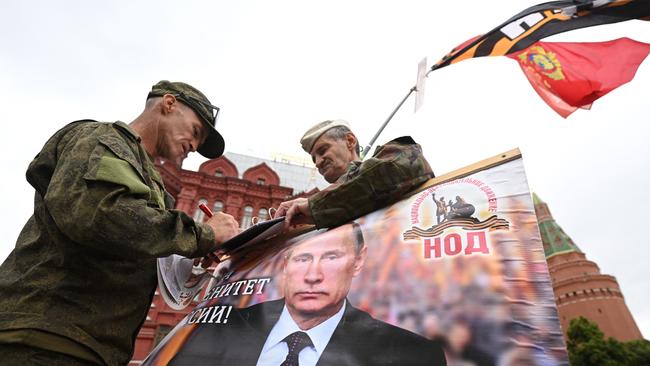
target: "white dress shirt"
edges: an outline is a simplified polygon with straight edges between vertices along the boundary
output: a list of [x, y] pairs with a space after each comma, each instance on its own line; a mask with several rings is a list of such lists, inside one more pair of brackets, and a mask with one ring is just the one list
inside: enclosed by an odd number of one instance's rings
[[[257, 366], [278, 366], [284, 361], [288, 353], [288, 347], [287, 343], [283, 341], [287, 336], [297, 331], [302, 331], [291, 317], [285, 304], [280, 317], [272, 329], [267, 338], [257, 362]], [[300, 366], [315, 366], [319, 358], [322, 354], [338, 324], [342, 318], [345, 310], [346, 304], [344, 303], [340, 310], [333, 316], [315, 327], [305, 331], [311, 339], [313, 346], [305, 347], [299, 354], [299, 362]]]

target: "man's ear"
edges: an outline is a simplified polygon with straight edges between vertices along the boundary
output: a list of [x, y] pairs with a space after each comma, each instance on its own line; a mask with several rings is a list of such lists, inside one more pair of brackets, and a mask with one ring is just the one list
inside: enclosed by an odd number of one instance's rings
[[347, 150], [354, 151], [357, 144], [357, 139], [355, 135], [351, 132], [347, 132], [345, 136]]
[[285, 270], [289, 260], [289, 258], [291, 254], [291, 250], [287, 250], [286, 252], [282, 254], [282, 271], [284, 271]]
[[177, 104], [176, 106], [177, 100], [175, 96], [171, 94], [165, 94], [162, 99], [162, 110], [163, 114], [168, 114], [172, 112], [177, 106]]
[[353, 276], [357, 276], [361, 271], [363, 268], [367, 254], [367, 247], [365, 244], [355, 259]]

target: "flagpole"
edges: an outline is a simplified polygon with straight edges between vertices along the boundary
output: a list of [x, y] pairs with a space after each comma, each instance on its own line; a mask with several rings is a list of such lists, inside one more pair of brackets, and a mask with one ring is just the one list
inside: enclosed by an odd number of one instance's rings
[[[383, 131], [386, 126], [408, 98], [413, 92], [418, 90], [414, 85], [407, 94], [393, 111], [388, 118], [382, 125], [366, 147], [362, 150], [360, 156], [361, 160], [363, 160], [378, 137]], [[463, 52], [464, 52], [473, 46], [486, 37], [486, 35], [482, 35], [461, 50], [456, 52], [447, 59], [444, 63], [434, 64], [430, 69], [425, 75], [427, 78], [429, 74], [439, 68], [446, 66], [454, 59]], [[515, 17], [504, 23], [490, 32], [498, 30]], [[518, 14], [522, 15], [525, 11]]]
[[[477, 44], [486, 38], [488, 34], [490, 34], [500, 29], [504, 26], [510, 23], [513, 19], [517, 19], [534, 12], [537, 11], [537, 6], [528, 8], [511, 18], [507, 21], [485, 34], [479, 37], [458, 51], [454, 51], [443, 61], [433, 65], [425, 75], [426, 78], [431, 72], [448, 65], [461, 54]], [[368, 145], [361, 152], [360, 160], [363, 160], [378, 137], [392, 118], [412, 93], [417, 90], [416, 85], [409, 90], [407, 95], [402, 100], [379, 129]], [[538, 5], [545, 5], [546, 3]], [[530, 10], [534, 8], [534, 11]]]
[[367, 146], [362, 150], [360, 158], [363, 160], [370, 150], [370, 149], [384, 129], [391, 120], [396, 113], [401, 107], [412, 93], [417, 90], [414, 85], [406, 95], [392, 112], [376, 133]]

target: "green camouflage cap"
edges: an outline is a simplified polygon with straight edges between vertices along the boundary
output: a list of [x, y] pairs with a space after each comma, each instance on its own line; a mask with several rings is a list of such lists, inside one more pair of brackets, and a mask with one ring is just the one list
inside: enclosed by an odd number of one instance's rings
[[221, 156], [224, 150], [225, 144], [224, 139], [215, 128], [217, 117], [219, 112], [219, 108], [211, 104], [208, 98], [200, 91], [187, 83], [179, 82], [171, 82], [166, 80], [162, 80], [153, 86], [146, 99], [154, 97], [160, 97], [166, 94], [171, 94], [192, 109], [205, 124], [209, 132], [209, 134], [205, 141], [197, 150], [202, 156], [212, 159]]

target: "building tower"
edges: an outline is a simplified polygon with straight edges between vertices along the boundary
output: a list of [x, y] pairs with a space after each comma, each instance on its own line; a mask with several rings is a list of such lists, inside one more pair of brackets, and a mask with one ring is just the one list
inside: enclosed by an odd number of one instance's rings
[[642, 335], [625, 303], [624, 298], [615, 277], [607, 274], [601, 274], [597, 264], [586, 259], [585, 255], [556, 222], [552, 216], [546, 203], [533, 194], [533, 198], [541, 236], [552, 282], [555, 299], [559, 312], [562, 330], [566, 333], [571, 319], [582, 316], [597, 324], [606, 337], [612, 337], [620, 341], [642, 339]]

